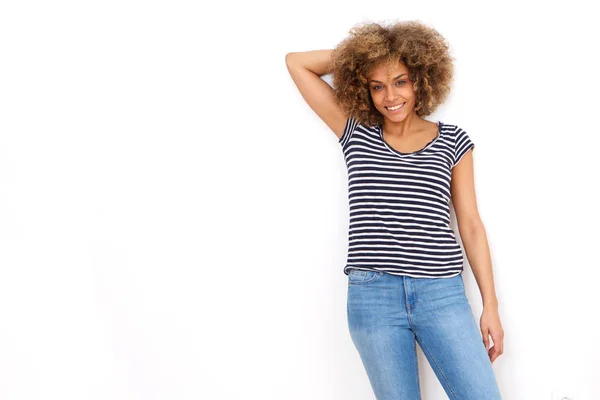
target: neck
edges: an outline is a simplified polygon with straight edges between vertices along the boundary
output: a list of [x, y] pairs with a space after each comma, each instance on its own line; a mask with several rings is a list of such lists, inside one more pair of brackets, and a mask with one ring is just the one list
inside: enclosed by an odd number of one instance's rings
[[407, 137], [420, 130], [423, 126], [423, 119], [416, 115], [416, 112], [408, 115], [404, 120], [396, 122], [390, 120], [386, 117], [382, 129], [387, 134], [394, 137]]

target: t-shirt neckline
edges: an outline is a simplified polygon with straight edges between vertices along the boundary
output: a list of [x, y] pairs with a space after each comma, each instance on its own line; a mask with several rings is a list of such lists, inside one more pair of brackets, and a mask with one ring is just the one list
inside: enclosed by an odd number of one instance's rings
[[438, 127], [437, 136], [428, 143], [421, 149], [413, 152], [408, 153], [404, 153], [397, 150], [387, 143], [383, 137], [383, 129], [382, 125], [378, 125], [379, 136], [382, 141], [387, 148], [392, 152], [397, 155], [401, 157], [405, 157], [409, 156], [416, 155], [428, 149], [438, 140], [441, 135], [441, 130], [443, 123], [440, 121], [437, 122]]

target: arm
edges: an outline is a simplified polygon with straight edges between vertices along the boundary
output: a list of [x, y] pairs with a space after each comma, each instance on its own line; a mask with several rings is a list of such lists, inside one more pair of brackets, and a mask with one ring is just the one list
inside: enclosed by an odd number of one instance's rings
[[[470, 265], [480, 290], [483, 302], [483, 311], [480, 320], [480, 327], [484, 343], [491, 361], [492, 362], [503, 353], [503, 343], [504, 333], [498, 311], [498, 301], [495, 291], [491, 259], [485, 228], [478, 213], [474, 183], [474, 171], [472, 150], [469, 150], [452, 170], [451, 189], [452, 199], [456, 214], [459, 231], [467, 256]], [[489, 334], [493, 338], [494, 345], [489, 349]]]
[[320, 78], [324, 74], [328, 73], [331, 57], [332, 50], [313, 50], [315, 51], [298, 52], [294, 52], [286, 54], [286, 65], [291, 76], [295, 84], [306, 102], [312, 109], [328, 126], [336, 135], [339, 139], [342, 135], [348, 118], [339, 107], [334, 98], [334, 91], [329, 84]]
[[498, 301], [495, 291], [491, 259], [486, 232], [478, 211], [474, 182], [474, 172], [472, 151], [468, 151], [457, 165], [452, 169], [451, 190], [452, 200], [457, 220], [459, 231], [467, 257], [481, 293], [484, 307], [498, 308]]
[[317, 50], [301, 52], [291, 52], [286, 55], [286, 63], [295, 63], [307, 69], [320, 77], [328, 73], [329, 64], [331, 60], [332, 49], [328, 49], [326, 50]]

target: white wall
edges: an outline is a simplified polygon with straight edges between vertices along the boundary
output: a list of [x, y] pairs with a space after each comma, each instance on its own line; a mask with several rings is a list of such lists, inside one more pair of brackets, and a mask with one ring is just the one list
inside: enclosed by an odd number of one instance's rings
[[[505, 353], [493, 363], [505, 400], [547, 400], [562, 395], [581, 400], [600, 398], [598, 334], [598, 225], [598, 105], [597, 18], [583, 2], [505, 2], [494, 3], [362, 1], [222, 2], [202, 5], [198, 2], [5, 2], [0, 9], [0, 394], [0, 400], [163, 399], [375, 399], [347, 329], [345, 260], [348, 216], [346, 170], [337, 139], [303, 101], [288, 74], [284, 59], [286, 52], [333, 48], [356, 22], [416, 18], [437, 28], [450, 42], [457, 60], [455, 85], [450, 99], [430, 119], [456, 124], [466, 129], [477, 147], [474, 153], [479, 207], [490, 242], [505, 339]], [[419, 348], [422, 398], [431, 400], [447, 398]], [[482, 302], [469, 265], [463, 274], [477, 322]]]

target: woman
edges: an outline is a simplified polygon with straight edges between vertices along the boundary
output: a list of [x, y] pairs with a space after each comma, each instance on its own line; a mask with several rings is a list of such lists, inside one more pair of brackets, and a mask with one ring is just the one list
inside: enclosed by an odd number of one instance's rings
[[[374, 23], [356, 26], [335, 49], [288, 53], [286, 57], [287, 68], [305, 101], [338, 137], [347, 164], [350, 211], [349, 248], [344, 273], [348, 275], [348, 321], [351, 338], [358, 351], [377, 399], [420, 399], [416, 346], [418, 342], [450, 399], [502, 399], [491, 364], [503, 351], [503, 330], [500, 320], [486, 233], [478, 212], [475, 194], [472, 150], [475, 146], [465, 131], [454, 124], [424, 120], [449, 96], [453, 67], [448, 44], [437, 31], [414, 20], [387, 26]], [[481, 293], [484, 307], [478, 329], [464, 289], [462, 250], [450, 226], [449, 200], [452, 201], [465, 250]], [[333, 75], [333, 89], [319, 77], [328, 73]], [[495, 345], [488, 350], [490, 334]]]

